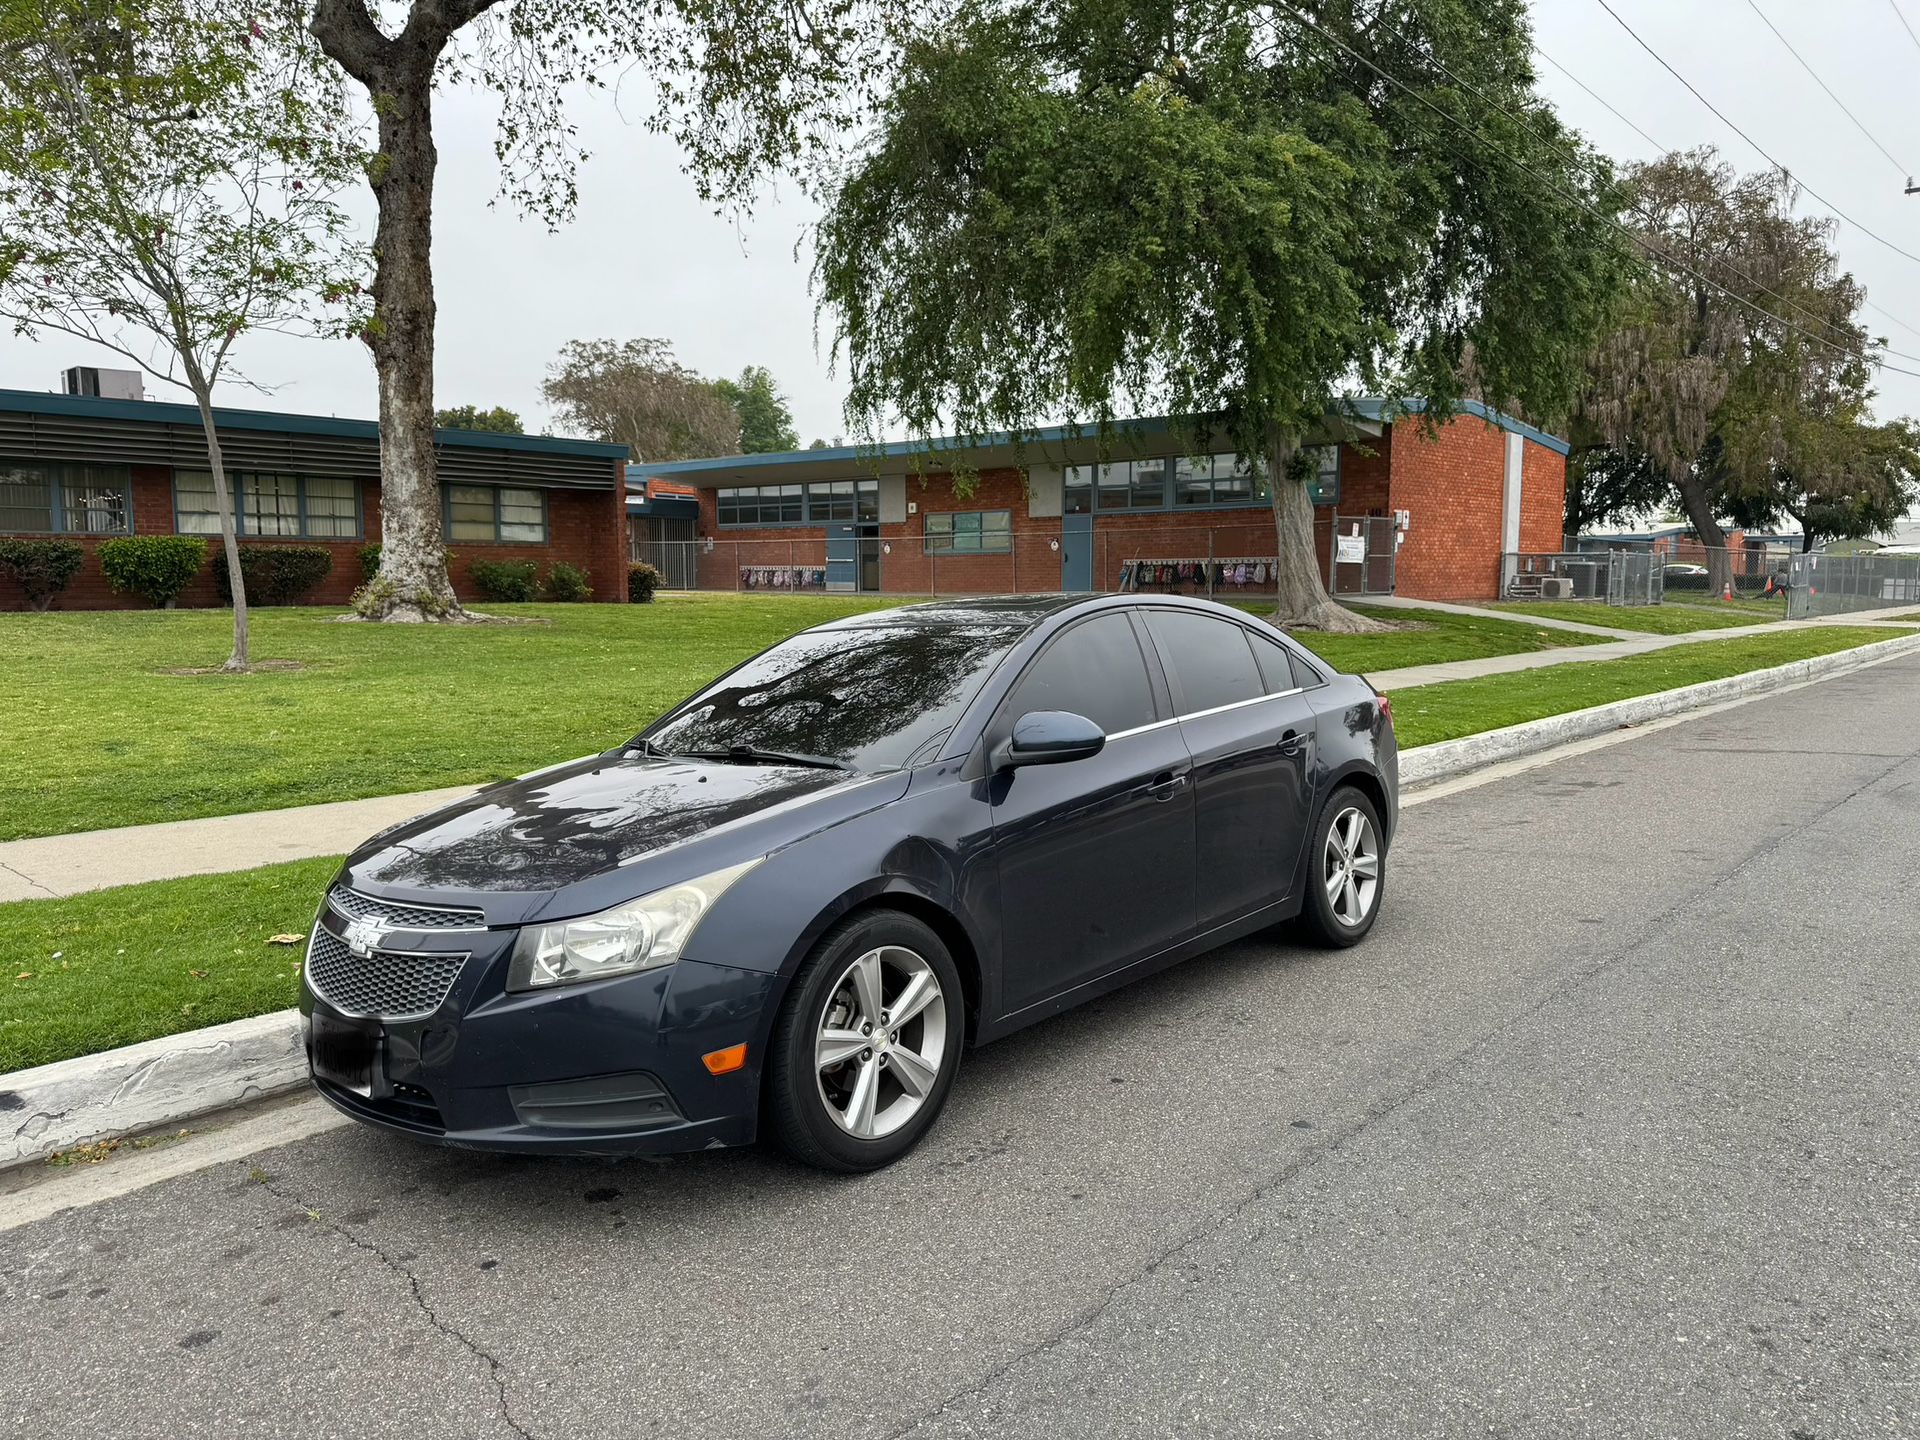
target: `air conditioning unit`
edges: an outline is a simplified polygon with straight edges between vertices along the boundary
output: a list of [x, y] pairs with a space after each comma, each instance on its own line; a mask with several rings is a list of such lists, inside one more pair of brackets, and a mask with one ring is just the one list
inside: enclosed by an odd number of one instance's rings
[[1541, 580], [1540, 594], [1542, 599], [1572, 599], [1574, 594], [1574, 587], [1571, 578], [1557, 576], [1547, 576]]
[[144, 400], [144, 389], [140, 371], [92, 367], [70, 367], [63, 372], [63, 390], [69, 395], [140, 401]]

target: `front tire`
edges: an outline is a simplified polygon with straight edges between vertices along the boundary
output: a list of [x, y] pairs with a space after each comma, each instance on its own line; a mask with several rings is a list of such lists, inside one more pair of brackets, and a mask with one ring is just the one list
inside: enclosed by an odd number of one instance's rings
[[957, 968], [939, 936], [922, 921], [898, 911], [873, 910], [847, 918], [828, 931], [796, 973], [774, 1028], [770, 1054], [768, 1108], [772, 1137], [790, 1157], [818, 1168], [845, 1173], [871, 1171], [892, 1163], [910, 1150], [939, 1116], [958, 1069], [963, 1033], [964, 997]]
[[1325, 946], [1341, 948], [1358, 943], [1372, 928], [1384, 897], [1386, 876], [1386, 846], [1377, 808], [1363, 792], [1348, 785], [1336, 789], [1323, 808], [1311, 843], [1300, 926], [1308, 938]]

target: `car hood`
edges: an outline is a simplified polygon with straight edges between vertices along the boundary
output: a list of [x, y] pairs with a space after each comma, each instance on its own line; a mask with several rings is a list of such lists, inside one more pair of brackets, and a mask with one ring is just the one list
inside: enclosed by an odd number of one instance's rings
[[[904, 778], [857, 803], [845, 803], [877, 777], [824, 768], [703, 762], [617, 753], [585, 758], [495, 786], [375, 836], [347, 860], [352, 882], [396, 897], [423, 891], [551, 892], [621, 867], [649, 864], [696, 840], [721, 842], [699, 847], [706, 862], [665, 884], [761, 854], [883, 800], [906, 783]], [[727, 835], [739, 835], [739, 845], [726, 845]], [[730, 852], [712, 859], [708, 850]]]

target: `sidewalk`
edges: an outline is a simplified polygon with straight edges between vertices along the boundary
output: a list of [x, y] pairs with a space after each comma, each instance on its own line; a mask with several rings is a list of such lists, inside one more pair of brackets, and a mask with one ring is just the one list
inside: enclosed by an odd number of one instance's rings
[[[0, 902], [68, 896], [113, 886], [250, 869], [269, 864], [345, 853], [379, 830], [472, 793], [475, 785], [356, 800], [0, 843]], [[1526, 619], [1544, 627], [1620, 637], [1605, 643], [1369, 672], [1367, 678], [1385, 692], [1570, 663], [1621, 659], [1679, 645], [1757, 635], [1824, 624], [1878, 625], [1892, 615], [1913, 612], [1912, 603], [1854, 615], [1769, 623], [1658, 636], [1470, 606], [1386, 599], [1366, 601], [1396, 608], [1441, 610], [1504, 620]]]

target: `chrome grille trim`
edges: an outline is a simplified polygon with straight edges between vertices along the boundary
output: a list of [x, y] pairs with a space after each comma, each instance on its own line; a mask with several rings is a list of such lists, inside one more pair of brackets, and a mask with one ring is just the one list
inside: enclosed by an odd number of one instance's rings
[[308, 947], [306, 979], [314, 994], [345, 1016], [395, 1021], [421, 1019], [435, 1012], [445, 1003], [469, 957], [466, 953], [419, 953], [373, 950], [364, 959], [353, 954], [341, 939], [317, 926]]
[[328, 903], [335, 912], [349, 919], [379, 918], [387, 923], [388, 928], [418, 931], [479, 930], [486, 928], [484, 914], [477, 909], [449, 907], [428, 907], [384, 900], [363, 894], [342, 885], [335, 885], [328, 892]]

